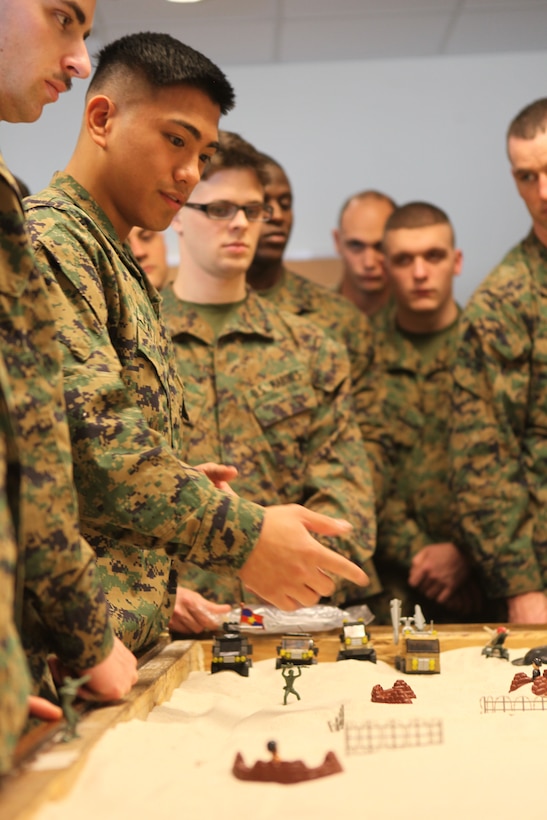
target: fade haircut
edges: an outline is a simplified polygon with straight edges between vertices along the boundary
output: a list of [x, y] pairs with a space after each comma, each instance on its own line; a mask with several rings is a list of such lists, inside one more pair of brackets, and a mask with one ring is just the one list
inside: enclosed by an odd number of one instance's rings
[[88, 97], [100, 92], [108, 83], [126, 80], [133, 84], [136, 78], [140, 78], [153, 89], [184, 85], [198, 89], [206, 94], [220, 109], [222, 114], [227, 114], [235, 105], [235, 94], [233, 88], [222, 71], [211, 61], [201, 53], [167, 34], [146, 32], [124, 36], [103, 47], [95, 56], [96, 67], [87, 92]]
[[206, 166], [200, 179], [205, 180], [211, 177], [217, 172], [223, 170], [237, 170], [244, 169], [253, 171], [263, 187], [267, 183], [268, 178], [263, 157], [251, 144], [235, 133], [221, 130], [219, 134], [219, 147]]
[[544, 133], [547, 129], [547, 98], [542, 98], [528, 105], [517, 114], [510, 124], [507, 133], [507, 138], [514, 137], [526, 140], [532, 140], [539, 132]]
[[368, 189], [354, 194], [347, 198], [341, 207], [339, 212], [338, 223], [338, 227], [340, 228], [345, 211], [352, 202], [357, 201], [365, 201], [369, 199], [377, 201], [382, 201], [388, 204], [394, 209], [397, 207], [395, 201], [387, 195], [379, 191], [372, 189]]
[[384, 241], [387, 233], [392, 230], [405, 229], [414, 229], [433, 226], [434, 225], [445, 224], [449, 226], [451, 232], [453, 244], [455, 241], [455, 235], [453, 227], [447, 214], [440, 208], [427, 202], [415, 201], [395, 208], [393, 212], [387, 220], [384, 231]]

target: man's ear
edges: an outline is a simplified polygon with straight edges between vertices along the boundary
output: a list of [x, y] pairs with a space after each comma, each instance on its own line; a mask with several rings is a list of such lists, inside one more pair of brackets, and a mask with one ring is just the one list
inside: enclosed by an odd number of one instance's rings
[[104, 95], [98, 95], [90, 99], [86, 107], [86, 123], [88, 132], [95, 143], [99, 146], [104, 148], [106, 146], [107, 136], [111, 127], [111, 123], [116, 113], [116, 105], [110, 98]]
[[337, 229], [333, 229], [332, 231], [332, 235], [333, 241], [335, 248], [340, 255], [341, 253], [341, 247], [339, 230]]
[[463, 252], [459, 249], [455, 249], [454, 266], [454, 277], [460, 274], [462, 270], [463, 266]]

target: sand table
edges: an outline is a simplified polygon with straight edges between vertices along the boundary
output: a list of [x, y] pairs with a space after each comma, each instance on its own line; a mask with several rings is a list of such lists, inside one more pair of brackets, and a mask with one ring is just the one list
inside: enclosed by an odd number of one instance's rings
[[[504, 660], [482, 657], [478, 647], [441, 653], [441, 675], [403, 675], [384, 662], [317, 663], [294, 682], [302, 700], [291, 697], [283, 707], [283, 679], [273, 660], [257, 662], [246, 679], [232, 672], [193, 672], [167, 703], [155, 708], [146, 721], [134, 720], [111, 729], [95, 747], [70, 794], [60, 802], [49, 803], [35, 816], [40, 820], [116, 820], [164, 817], [276, 820], [318, 818], [396, 818], [451, 819], [508, 818], [535, 815], [545, 779], [545, 742], [547, 711], [481, 712], [481, 696], [507, 696], [516, 667]], [[302, 759], [309, 767], [318, 765], [330, 749], [337, 754], [344, 772], [311, 782], [288, 785], [237, 781], [230, 772], [238, 750], [248, 765], [270, 758], [265, 743], [275, 738], [282, 759]], [[369, 722], [377, 736], [385, 724], [419, 722], [423, 743], [431, 727], [431, 745], [396, 749], [384, 748], [367, 754], [348, 754], [346, 730], [332, 731], [343, 713], [345, 728], [355, 729]], [[417, 697], [409, 704], [371, 703], [370, 696], [374, 684], [389, 688], [400, 678], [408, 681]], [[535, 698], [525, 686], [510, 697]]]

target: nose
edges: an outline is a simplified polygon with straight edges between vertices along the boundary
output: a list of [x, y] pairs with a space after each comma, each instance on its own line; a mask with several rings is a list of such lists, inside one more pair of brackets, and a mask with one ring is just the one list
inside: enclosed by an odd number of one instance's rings
[[138, 261], [142, 260], [146, 254], [145, 255], [144, 244], [138, 239], [132, 238], [129, 243], [133, 253], [135, 257]]
[[375, 268], [377, 260], [376, 253], [374, 249], [371, 245], [366, 245], [363, 254], [363, 259], [365, 268], [370, 269]]
[[177, 182], [185, 182], [188, 197], [201, 178], [203, 167], [197, 152], [190, 157], [186, 157], [174, 171], [174, 180]]
[[283, 222], [284, 213], [277, 200], [271, 199], [266, 202], [271, 207], [272, 211], [270, 218], [269, 216], [268, 222], [273, 223], [279, 223]]
[[236, 227], [239, 228], [245, 228], [249, 225], [249, 221], [244, 210], [240, 207], [233, 216], [230, 221], [230, 228]]
[[547, 201], [547, 173], [540, 173], [538, 180], [539, 194], [542, 200]]
[[419, 280], [424, 280], [427, 276], [427, 267], [424, 259], [420, 256], [416, 256], [414, 259], [413, 272], [414, 279]]
[[91, 65], [89, 55], [84, 41], [80, 40], [75, 47], [70, 55], [67, 55], [63, 60], [63, 69], [70, 77], [77, 77], [81, 79], [87, 78], [91, 72]]

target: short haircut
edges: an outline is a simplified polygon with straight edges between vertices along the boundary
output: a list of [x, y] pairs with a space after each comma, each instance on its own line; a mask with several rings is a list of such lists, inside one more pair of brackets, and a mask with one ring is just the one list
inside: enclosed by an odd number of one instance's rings
[[233, 88], [222, 71], [210, 60], [199, 52], [167, 34], [151, 32], [126, 35], [108, 44], [95, 55], [96, 67], [87, 92], [88, 97], [100, 92], [108, 83], [126, 79], [133, 83], [137, 77], [154, 89], [179, 85], [184, 85], [201, 90], [218, 106], [224, 115], [233, 108], [235, 103], [235, 94]]
[[418, 201], [414, 201], [395, 208], [394, 212], [389, 216], [384, 229], [384, 238], [387, 233], [392, 230], [405, 229], [414, 229], [441, 224], [447, 224], [450, 228], [453, 240], [455, 243], [455, 236], [453, 227], [447, 214], [441, 208], [426, 202]]
[[339, 212], [338, 223], [339, 227], [341, 226], [343, 215], [350, 204], [354, 201], [365, 201], [369, 199], [379, 201], [383, 201], [394, 209], [397, 207], [395, 201], [387, 195], [379, 191], [372, 189], [367, 189], [354, 194], [347, 198], [341, 207]]
[[540, 132], [544, 133], [547, 129], [547, 98], [542, 98], [528, 105], [517, 114], [510, 124], [507, 133], [507, 139], [512, 136], [520, 139], [531, 140]]
[[206, 166], [200, 179], [205, 180], [211, 178], [216, 172], [229, 169], [234, 170], [244, 169], [253, 171], [262, 185], [267, 184], [268, 178], [263, 157], [251, 144], [235, 133], [221, 130], [219, 134], [219, 147]]

